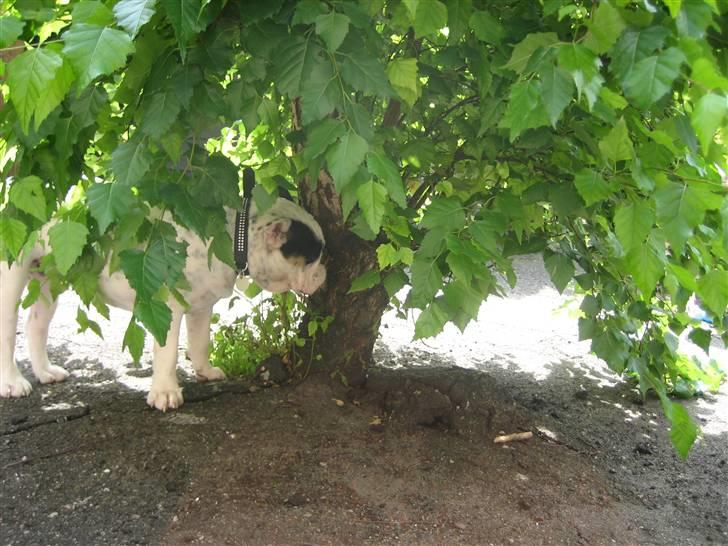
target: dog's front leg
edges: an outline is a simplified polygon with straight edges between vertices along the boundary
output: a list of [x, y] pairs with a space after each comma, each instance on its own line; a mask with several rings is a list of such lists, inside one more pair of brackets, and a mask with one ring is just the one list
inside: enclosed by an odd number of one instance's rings
[[152, 386], [147, 398], [147, 403], [151, 406], [163, 411], [179, 408], [184, 403], [181, 386], [179, 387], [176, 370], [178, 355], [178, 347], [180, 326], [183, 312], [178, 305], [172, 305], [172, 319], [165, 346], [160, 346], [155, 340], [153, 352], [153, 367]]
[[210, 328], [212, 309], [211, 307], [188, 312], [185, 317], [188, 337], [188, 357], [191, 361], [197, 377], [198, 381], [218, 380], [222, 380], [226, 378], [224, 372], [218, 368], [211, 366], [209, 362], [209, 350]]

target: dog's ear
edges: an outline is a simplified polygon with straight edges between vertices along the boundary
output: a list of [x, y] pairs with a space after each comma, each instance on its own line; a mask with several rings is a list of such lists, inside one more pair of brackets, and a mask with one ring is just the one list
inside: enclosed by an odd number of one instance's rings
[[266, 245], [269, 250], [278, 249], [282, 247], [288, 240], [288, 234], [291, 224], [291, 219], [283, 219], [272, 222], [265, 227], [264, 237]]

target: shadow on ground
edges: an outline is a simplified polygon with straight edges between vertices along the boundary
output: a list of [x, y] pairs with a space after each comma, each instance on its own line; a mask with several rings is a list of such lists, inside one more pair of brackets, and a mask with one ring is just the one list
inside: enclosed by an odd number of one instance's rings
[[[56, 347], [51, 358], [66, 362], [74, 376], [64, 384], [36, 387], [30, 398], [0, 402], [0, 534], [7, 545], [58, 544], [394, 544], [398, 543], [565, 544], [698, 544], [727, 542], [727, 435], [705, 435], [686, 464], [678, 459], [669, 444], [657, 403], [642, 403], [624, 383], [609, 387], [577, 363], [565, 363], [541, 381], [523, 372], [484, 365], [482, 371], [449, 368], [442, 356], [420, 353], [411, 355], [438, 368], [374, 369], [368, 391], [346, 393], [314, 377], [298, 386], [251, 390], [245, 383], [196, 384], [184, 377], [186, 404], [180, 411], [165, 414], [147, 409], [142, 392], [126, 388], [97, 361], [72, 361], [66, 349]], [[499, 446], [492, 441], [498, 433], [533, 430], [533, 439]], [[392, 355], [379, 352], [380, 360], [386, 365]]]

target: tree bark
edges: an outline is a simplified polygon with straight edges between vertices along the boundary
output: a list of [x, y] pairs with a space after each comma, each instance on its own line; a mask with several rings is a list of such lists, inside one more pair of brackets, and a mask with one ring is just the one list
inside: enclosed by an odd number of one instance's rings
[[[368, 271], [378, 268], [376, 253], [376, 243], [363, 240], [349, 231], [343, 220], [341, 202], [330, 176], [322, 170], [314, 184], [309, 178], [300, 185], [299, 192], [302, 205], [315, 217], [322, 227], [326, 243], [326, 256], [327, 280], [324, 286], [311, 296], [309, 301], [311, 312], [302, 323], [302, 331], [307, 333], [307, 324], [314, 317], [334, 316], [327, 332], [318, 332], [307, 348], [314, 354], [323, 357], [312, 365], [312, 371], [324, 372], [350, 386], [359, 386], [365, 383], [375, 341], [378, 334], [381, 319], [389, 300], [387, 293], [381, 285], [355, 293], [349, 293], [352, 281]], [[293, 126], [300, 130], [300, 101], [293, 101]]]
[[314, 354], [322, 355], [321, 360], [315, 364], [319, 370], [329, 373], [332, 378], [341, 380], [349, 386], [359, 386], [365, 383], [375, 341], [378, 334], [381, 318], [387, 306], [388, 296], [381, 286], [351, 294], [349, 290], [353, 280], [370, 269], [377, 267], [376, 256], [372, 244], [364, 241], [348, 231], [329, 232], [327, 243], [329, 251], [327, 263], [327, 281], [324, 287], [310, 298], [311, 313], [320, 316], [333, 316], [334, 319], [325, 333], [319, 332], [311, 348]]

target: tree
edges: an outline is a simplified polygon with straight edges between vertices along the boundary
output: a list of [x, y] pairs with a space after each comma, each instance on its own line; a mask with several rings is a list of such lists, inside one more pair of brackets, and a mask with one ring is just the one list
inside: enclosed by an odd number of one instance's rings
[[[578, 333], [615, 372], [635, 377], [643, 394], [654, 390], [672, 422], [671, 436], [684, 456], [699, 432], [682, 406], [669, 400], [668, 393], [689, 394], [718, 385], [723, 377], [717, 366], [703, 367], [678, 353], [677, 337], [682, 331], [707, 352], [712, 334], [684, 311], [694, 293], [713, 317], [713, 329], [726, 339], [728, 292], [728, 203], [725, 177], [726, 151], [728, 4], [723, 1], [527, 0], [207, 1], [131, 0], [58, 3], [52, 0], [2, 2], [0, 46], [19, 55], [0, 67], [6, 76], [0, 147], [4, 207], [0, 221], [0, 250], [6, 259], [16, 259], [50, 217], [59, 222], [49, 236], [53, 255], [41, 264], [57, 291], [70, 284], [87, 304], [106, 309], [96, 296], [96, 275], [107, 260], [137, 285], [151, 273], [165, 282], [140, 290], [124, 343], [134, 353], [140, 351], [141, 324], [162, 341], [168, 328], [167, 296], [185, 297], [180, 248], [169, 225], [148, 215], [152, 206], [172, 211], [176, 221], [212, 240], [211, 253], [232, 263], [221, 206], [237, 202], [240, 166], [255, 166], [261, 184], [254, 197], [264, 209], [280, 186], [288, 186], [323, 225], [329, 254], [327, 286], [310, 300], [312, 314], [336, 317], [317, 341], [324, 369], [350, 384], [363, 383], [382, 313], [389, 303], [420, 311], [415, 326], [415, 338], [436, 335], [449, 320], [462, 329], [476, 316], [481, 301], [501, 290], [499, 278], [516, 283], [511, 257], [540, 251], [554, 283], [560, 291], [573, 279], [584, 294]], [[135, 260], [140, 244], [151, 260]], [[391, 298], [408, 285], [403, 303]], [[27, 305], [39, 292], [32, 284]]]

